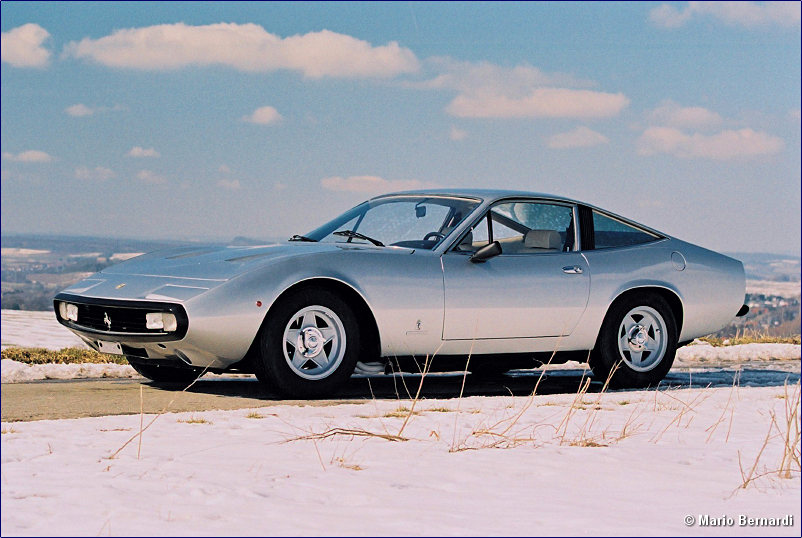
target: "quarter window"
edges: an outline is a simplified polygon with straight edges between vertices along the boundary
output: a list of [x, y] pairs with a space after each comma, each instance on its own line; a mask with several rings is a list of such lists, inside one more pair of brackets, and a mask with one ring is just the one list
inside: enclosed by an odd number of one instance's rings
[[659, 236], [640, 229], [616, 219], [600, 213], [594, 210], [592, 213], [593, 219], [595, 249], [599, 249], [620, 247], [636, 245], [650, 242], [659, 239]]

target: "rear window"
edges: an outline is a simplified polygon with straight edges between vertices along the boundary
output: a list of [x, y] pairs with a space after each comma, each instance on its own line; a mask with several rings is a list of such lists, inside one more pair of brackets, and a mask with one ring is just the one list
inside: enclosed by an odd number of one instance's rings
[[600, 213], [594, 210], [593, 213], [594, 237], [595, 249], [622, 247], [636, 245], [650, 242], [659, 239], [659, 236], [635, 227], [631, 225]]

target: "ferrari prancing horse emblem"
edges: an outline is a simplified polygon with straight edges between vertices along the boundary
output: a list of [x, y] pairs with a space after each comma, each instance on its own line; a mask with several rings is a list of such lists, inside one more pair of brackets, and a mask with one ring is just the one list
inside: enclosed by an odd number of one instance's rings
[[107, 312], [104, 312], [104, 320], [103, 318], [104, 323], [107, 327], [108, 330], [111, 330], [111, 320]]

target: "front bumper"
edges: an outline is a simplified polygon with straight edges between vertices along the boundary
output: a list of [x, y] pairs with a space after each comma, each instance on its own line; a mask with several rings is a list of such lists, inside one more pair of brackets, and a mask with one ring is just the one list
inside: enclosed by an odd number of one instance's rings
[[[187, 332], [189, 324], [187, 313], [182, 305], [173, 303], [148, 301], [105, 299], [75, 295], [67, 293], [59, 293], [53, 301], [57, 320], [63, 325], [90, 340], [102, 340], [119, 342], [125, 344], [134, 344], [177, 341], [183, 339]], [[169, 313], [174, 315], [177, 323], [176, 330], [170, 332], [159, 329], [149, 329], [146, 325], [146, 314], [154, 312]], [[78, 321], [65, 319], [61, 316], [59, 306], [61, 302], [78, 305]]]

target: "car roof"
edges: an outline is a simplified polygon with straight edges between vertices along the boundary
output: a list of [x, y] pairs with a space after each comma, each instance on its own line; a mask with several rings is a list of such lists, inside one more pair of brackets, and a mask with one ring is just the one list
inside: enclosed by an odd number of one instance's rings
[[454, 196], [478, 198], [484, 201], [492, 201], [505, 198], [523, 197], [530, 198], [538, 198], [571, 202], [578, 202], [577, 200], [553, 194], [527, 191], [517, 190], [493, 189], [426, 189], [422, 190], [414, 190], [389, 193], [374, 197], [373, 199], [402, 195], [429, 195]]

